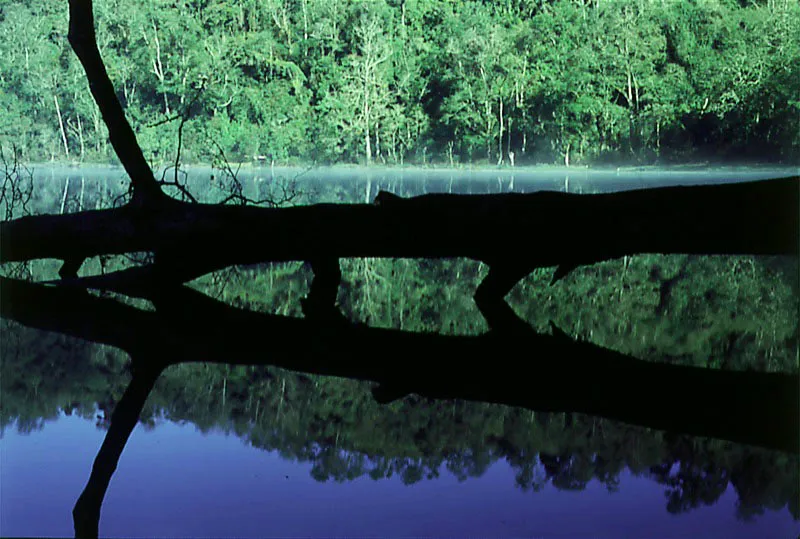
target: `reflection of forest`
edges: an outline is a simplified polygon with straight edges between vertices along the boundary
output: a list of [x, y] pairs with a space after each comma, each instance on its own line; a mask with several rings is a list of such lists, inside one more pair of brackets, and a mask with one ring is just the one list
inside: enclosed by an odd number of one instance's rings
[[[492, 463], [504, 459], [515, 469], [518, 487], [538, 491], [549, 483], [560, 489], [582, 490], [592, 478], [614, 490], [624, 469], [653, 478], [668, 489], [667, 510], [676, 513], [715, 502], [731, 484], [737, 492], [741, 518], [786, 506], [800, 520], [797, 457], [730, 443], [676, 436], [575, 414], [546, 414], [496, 405], [427, 400], [412, 396], [385, 406], [376, 403], [364, 382], [302, 375], [266, 367], [186, 364], [170, 367], [159, 380], [141, 418], [147, 429], [161, 420], [190, 421], [204, 431], [215, 429], [235, 434], [256, 447], [278, 451], [285, 458], [312, 463], [315, 479], [343, 481], [366, 475], [376, 479], [398, 475], [407, 484], [436, 477], [444, 467], [461, 479], [480, 476]], [[641, 358], [727, 369], [797, 372], [797, 314], [796, 261], [741, 257], [640, 256], [578, 269], [550, 288], [548, 270], [535, 272], [511, 292], [509, 299], [517, 311], [541, 332], [551, 319], [568, 333]], [[127, 361], [117, 351], [5, 323], [2, 345], [2, 426], [34, 431], [62, 411], [105, 422], [128, 382]], [[345, 261], [340, 305], [347, 316], [377, 326], [466, 334], [486, 329], [470, 297], [484, 268], [468, 261], [366, 260]], [[299, 299], [305, 294], [307, 271], [297, 264], [244, 269], [216, 274], [195, 285], [236, 305], [299, 316]], [[531, 389], [544, 382], [532, 378]]]

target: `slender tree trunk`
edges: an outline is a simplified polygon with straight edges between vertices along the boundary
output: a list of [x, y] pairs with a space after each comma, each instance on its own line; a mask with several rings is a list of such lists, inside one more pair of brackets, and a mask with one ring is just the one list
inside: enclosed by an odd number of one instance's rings
[[365, 152], [367, 164], [370, 164], [372, 160], [372, 153], [370, 137], [370, 121], [369, 90], [369, 78], [368, 73], [365, 73], [364, 78], [364, 103], [363, 110], [365, 129]]
[[448, 155], [451, 168], [452, 167], [454, 167], [454, 160], [453, 151], [454, 143], [451, 139], [448, 143]]
[[504, 123], [504, 114], [503, 103], [502, 99], [499, 99], [499, 111], [498, 115], [499, 119], [499, 125], [498, 148], [498, 165], [502, 164], [503, 160], [503, 145]]
[[491, 162], [492, 136], [492, 129], [491, 125], [493, 117], [491, 101], [487, 99], [485, 102], [486, 128], [485, 134], [486, 140], [487, 157], [487, 161]]
[[660, 121], [656, 121], [656, 153], [659, 157], [660, 155]]
[[512, 152], [511, 143], [512, 116], [508, 116], [507, 121], [507, 131], [506, 129], [507, 137], [507, 153], [509, 157], [510, 164], [513, 168], [514, 164], [514, 153]]
[[[153, 60], [153, 70], [159, 81], [163, 86], [165, 82], [165, 74], [161, 57], [160, 41], [159, 41], [157, 25], [153, 21], [155, 52], [156, 56]], [[170, 109], [166, 89], [162, 89], [162, 93], [163, 97], [166, 115], [170, 115]]]
[[68, 145], [65, 128], [58, 101], [56, 94], [53, 95], [58, 121], [59, 121], [60, 130], [66, 157], [69, 158], [69, 152]]
[[101, 148], [101, 141], [105, 141], [105, 138], [101, 136], [100, 117], [99, 109], [97, 107], [93, 107], [92, 122], [93, 120], [95, 143], [95, 151], [100, 154]]
[[81, 120], [80, 115], [76, 114], [77, 121], [78, 131], [80, 146], [80, 158], [82, 162], [84, 155], [85, 149], [84, 138], [82, 128], [82, 124]]
[[[303, 20], [304, 28], [304, 40], [307, 41], [308, 39], [308, 21], [307, 4], [307, 0], [303, 0], [302, 3]], [[308, 54], [308, 48], [306, 44], [304, 54], [306, 57]]]
[[[369, 122], [367, 121], [365, 125], [365, 152], [367, 164], [371, 164], [372, 158], [372, 154], [370, 137], [370, 133]], [[366, 111], [366, 106], [365, 109]]]
[[383, 163], [384, 162], [386, 161], [381, 158], [380, 141], [379, 130], [380, 124], [377, 124], [375, 130], [375, 153], [376, 159], [380, 159]]

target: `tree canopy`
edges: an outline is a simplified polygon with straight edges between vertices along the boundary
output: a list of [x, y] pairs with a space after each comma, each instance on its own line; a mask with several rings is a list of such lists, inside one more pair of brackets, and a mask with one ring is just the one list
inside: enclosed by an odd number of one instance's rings
[[[800, 6], [794, 0], [676, 2], [576, 0], [508, 0], [503, 2], [435, 0], [236, 0], [123, 1], [107, 0], [94, 2], [100, 52], [147, 158], [153, 163], [174, 160], [179, 118], [187, 118], [184, 158], [207, 163], [212, 140], [232, 159], [286, 162], [363, 163], [536, 163], [661, 162], [711, 159], [798, 162], [800, 148]], [[113, 160], [105, 126], [86, 89], [84, 76], [65, 39], [65, 3], [60, 0], [19, 1], [0, 8], [0, 94], [5, 105], [0, 113], [0, 139], [19, 143], [27, 160]]]

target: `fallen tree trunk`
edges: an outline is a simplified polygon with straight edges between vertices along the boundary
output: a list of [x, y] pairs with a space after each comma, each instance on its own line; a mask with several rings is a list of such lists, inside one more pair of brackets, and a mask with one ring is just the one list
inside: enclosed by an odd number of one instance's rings
[[551, 192], [496, 195], [426, 195], [405, 200], [382, 192], [374, 205], [325, 204], [279, 209], [179, 203], [155, 207], [129, 207], [64, 215], [33, 216], [0, 223], [0, 262], [50, 258], [78, 261], [96, 255], [146, 251], [155, 252], [157, 263], [180, 282], [229, 265], [276, 261], [334, 259], [349, 257], [467, 257], [493, 265], [521, 267], [528, 271], [538, 267], [562, 265], [570, 267], [638, 253], [797, 255], [798, 249], [800, 177], [782, 179], [711, 186], [672, 187], [594, 195], [582, 195]]

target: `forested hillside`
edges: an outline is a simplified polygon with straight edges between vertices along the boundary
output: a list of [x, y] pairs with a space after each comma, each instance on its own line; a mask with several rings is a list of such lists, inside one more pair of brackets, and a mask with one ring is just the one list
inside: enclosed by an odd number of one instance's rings
[[[157, 162], [175, 160], [178, 130], [183, 118], [183, 159], [207, 162], [221, 150], [231, 160], [277, 162], [422, 164], [641, 163], [732, 160], [798, 162], [800, 158], [800, 4], [795, 0], [496, 0], [99, 0], [95, 2], [98, 43], [121, 100], [148, 157]], [[60, 0], [15, 0], [0, 7], [0, 143], [19, 145], [26, 160], [106, 161], [114, 159], [104, 125], [88, 91], [85, 77], [67, 42], [67, 2]]]

